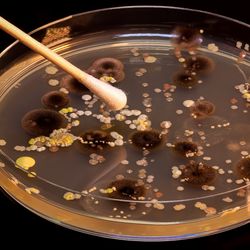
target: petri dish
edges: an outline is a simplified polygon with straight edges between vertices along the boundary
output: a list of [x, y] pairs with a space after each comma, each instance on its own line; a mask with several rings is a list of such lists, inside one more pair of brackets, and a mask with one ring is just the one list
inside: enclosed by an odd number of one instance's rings
[[166, 241], [193, 238], [214, 234], [248, 223], [250, 218], [249, 197], [250, 139], [249, 112], [250, 102], [249, 25], [226, 17], [202, 11], [171, 7], [149, 6], [135, 6], [99, 10], [73, 15], [46, 25], [32, 32], [32, 36], [87, 72], [124, 90], [128, 97], [128, 105], [120, 111], [111, 111], [95, 96], [60, 69], [18, 42], [14, 43], [0, 54], [0, 102], [1, 123], [0, 128], [0, 173], [1, 187], [18, 202], [33, 212], [50, 221], [75, 230], [104, 237], [141, 241]]

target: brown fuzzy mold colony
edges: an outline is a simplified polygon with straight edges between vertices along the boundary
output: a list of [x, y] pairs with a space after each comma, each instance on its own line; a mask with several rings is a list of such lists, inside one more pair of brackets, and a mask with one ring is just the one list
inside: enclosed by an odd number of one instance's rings
[[188, 183], [200, 186], [205, 185], [210, 183], [215, 180], [216, 174], [216, 170], [209, 166], [202, 163], [198, 163], [194, 161], [190, 161], [190, 163], [186, 165], [182, 171], [182, 173], [181, 178], [184, 179]]
[[64, 117], [56, 111], [43, 109], [35, 109], [31, 111], [30, 111], [23, 116], [21, 123], [22, 128], [30, 135], [35, 136], [44, 135], [46, 136], [53, 132], [53, 130], [61, 128], [65, 126], [66, 125], [66, 121]]

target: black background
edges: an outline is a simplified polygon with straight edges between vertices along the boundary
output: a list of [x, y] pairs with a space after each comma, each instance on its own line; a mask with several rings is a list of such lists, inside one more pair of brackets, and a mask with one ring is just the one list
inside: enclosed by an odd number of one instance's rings
[[[150, 247], [163, 247], [169, 249], [187, 249], [194, 248], [209, 249], [213, 248], [220, 249], [233, 249], [245, 247], [250, 247], [250, 226], [246, 225], [228, 232], [202, 238], [184, 241], [175, 242], [153, 243], [121, 242], [121, 241], [105, 239], [87, 235], [72, 231], [46, 221], [28, 211], [8, 197], [4, 192], [0, 192], [0, 219], [1, 235], [0, 240], [4, 247], [5, 242], [12, 245], [18, 243], [19, 247], [35, 246], [31, 241], [42, 243], [47, 243], [51, 242], [58, 243], [68, 243], [79, 246], [86, 247], [86, 242], [91, 242], [91, 247], [95, 248], [100, 243], [109, 248], [124, 246], [129, 247], [145, 247], [146, 245]], [[247, 23], [250, 23], [250, 13], [245, 0], [230, 0], [226, 1], [222, 0], [214, 0], [200, 1], [194, 0], [184, 1], [178, 0], [156, 1], [148, 1], [144, 0], [140, 1], [110, 0], [92, 0], [88, 1], [84, 0], [53, 1], [43, 0], [31, 1], [33, 0], [25, 1], [1, 0], [0, 15], [13, 23], [25, 31], [28, 32], [51, 21], [73, 14], [95, 9], [117, 6], [136, 5], [156, 5], [175, 6], [199, 9], [217, 13], [231, 17]], [[14, 40], [6, 34], [0, 31], [0, 51], [2, 50]], [[12, 242], [9, 242], [9, 236], [14, 236]]]

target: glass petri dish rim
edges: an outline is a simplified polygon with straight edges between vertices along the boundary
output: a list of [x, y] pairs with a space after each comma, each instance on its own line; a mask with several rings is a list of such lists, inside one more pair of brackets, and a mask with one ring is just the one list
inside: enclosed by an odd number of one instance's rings
[[[144, 5], [137, 5], [135, 6], [126, 6], [118, 7], [106, 8], [95, 10], [74, 14], [48, 23], [44, 25], [37, 28], [29, 33], [30, 35], [59, 23], [63, 22], [75, 17], [103, 12], [117, 10], [129, 9], [133, 8], [140, 9], [148, 9], [153, 8], [158, 9], [175, 10], [186, 11], [205, 14], [211, 16], [220, 18], [246, 26], [248, 28], [250, 28], [250, 25], [238, 20], [218, 14], [206, 11], [188, 8], [169, 6]], [[158, 202], [160, 203], [167, 203], [182, 202], [193, 201], [201, 199], [206, 199], [235, 192], [243, 188], [250, 186], [249, 181], [245, 185], [226, 191], [210, 195], [206, 195], [202, 196], [183, 199], [173, 200], [164, 200]], [[67, 192], [71, 192], [78, 193], [84, 196], [89, 196], [87, 195], [83, 195], [80, 191], [71, 189], [57, 184], [45, 179], [45, 178], [38, 176], [35, 177], [48, 184], [64, 190]], [[126, 202], [131, 202], [131, 200], [121, 199], [116, 199], [102, 196], [94, 194], [91, 194], [90, 196], [101, 199], [106, 200]], [[0, 153], [10, 161], [22, 171], [28, 174], [32, 174], [29, 171], [25, 170], [16, 164], [12, 158], [7, 155], [0, 149]], [[15, 41], [0, 53], [0, 60], [2, 56], [3, 56], [16, 45], [21, 42]], [[133, 202], [138, 203], [146, 203], [149, 201], [132, 200]]]
[[[74, 215], [72, 211], [66, 211], [64, 207], [58, 207], [58, 205], [53, 202], [49, 200], [42, 200], [43, 204], [48, 203], [45, 208], [39, 210], [38, 207], [32, 204], [32, 200], [35, 199], [39, 200], [41, 198], [39, 196], [35, 197], [31, 197], [23, 190], [18, 190], [17, 195], [13, 190], [12, 183], [6, 183], [6, 179], [3, 179], [3, 185], [1, 185], [10, 195], [20, 203], [30, 210], [34, 212], [40, 216], [63, 226], [80, 231], [100, 236], [111, 237], [110, 232], [108, 233], [99, 231], [99, 229], [89, 227], [89, 224], [86, 228], [78, 227], [78, 229], [74, 223], [70, 224], [65, 221], [56, 220], [49, 212], [49, 209], [55, 207], [62, 210], [70, 216]], [[172, 230], [171, 226], [175, 226], [170, 223], [162, 226], [170, 226], [170, 230], [165, 230], [161, 231], [162, 235], [160, 236], [151, 236], [150, 234], [148, 239], [145, 235], [136, 236], [129, 234], [125, 233], [119, 236], [118, 234], [111, 236], [114, 238], [119, 238], [133, 240], [138, 240], [142, 239], [148, 241], [174, 240], [179, 239], [192, 238], [206, 235], [215, 233], [219, 231], [225, 231], [243, 224], [247, 223], [249, 220], [249, 211], [246, 206], [240, 208], [239, 215], [238, 213], [234, 216], [228, 215], [234, 220], [234, 224], [225, 227], [225, 224], [221, 223], [220, 228], [216, 227], [211, 227], [210, 231], [205, 231], [201, 232], [197, 231], [192, 234], [188, 231], [187, 234], [179, 236], [173, 235], [175, 236], [165, 235]], [[59, 22], [78, 15], [92, 13], [96, 13], [100, 11], [128, 8], [132, 7], [140, 8], [144, 7], [149, 8], [164, 8], [185, 10], [198, 12], [215, 16], [239, 23], [245, 25], [248, 29], [250, 26], [244, 23], [237, 20], [220, 15], [204, 11], [182, 8], [178, 7], [158, 6], [123, 6], [125, 7], [111, 8], [103, 9], [99, 10], [76, 14], [47, 24], [31, 32], [30, 35], [42, 29]], [[111, 223], [116, 223], [120, 221], [117, 218], [114, 222], [106, 218], [94, 216], [98, 218], [94, 218], [89, 214], [82, 214], [83, 219], [89, 218], [93, 219], [92, 223], [99, 220], [103, 221], [103, 219]], [[13, 46], [18, 43], [18, 40], [8, 47], [0, 54], [0, 58]], [[199, 219], [192, 221], [202, 227], [204, 218]], [[151, 223], [145, 222], [138, 224], [136, 221], [133, 226], [143, 226]], [[220, 221], [219, 215], [215, 215], [207, 220], [219, 219], [217, 220]], [[120, 228], [125, 226], [124, 220], [121, 220], [123, 223]], [[24, 198], [24, 200], [20, 199], [21, 192]], [[3, 176], [0, 171], [0, 181]], [[132, 221], [128, 221], [127, 224], [130, 225]], [[102, 227], [108, 229], [106, 224]], [[204, 197], [200, 197], [197, 199], [201, 199]], [[185, 224], [185, 222], [181, 222], [179, 223]], [[244, 187], [240, 187], [235, 190], [239, 189]], [[149, 226], [154, 226], [153, 223]], [[248, 217], [244, 216], [248, 214]]]

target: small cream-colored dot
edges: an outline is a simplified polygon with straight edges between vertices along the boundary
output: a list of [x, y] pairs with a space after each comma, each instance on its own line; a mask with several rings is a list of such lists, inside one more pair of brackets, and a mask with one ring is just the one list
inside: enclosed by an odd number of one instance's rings
[[165, 205], [161, 203], [160, 203], [157, 202], [153, 204], [153, 207], [159, 210], [163, 210], [165, 207]]
[[235, 181], [236, 184], [240, 184], [244, 183], [244, 180], [243, 179], [239, 179]]
[[84, 114], [87, 116], [89, 116], [93, 113], [91, 111], [87, 110], [87, 112], [86, 110]]
[[155, 88], [154, 91], [156, 93], [161, 93], [162, 90], [158, 88]]
[[84, 111], [83, 110], [79, 110], [75, 113], [79, 116], [80, 116], [84, 115]]
[[183, 100], [183, 104], [184, 106], [189, 108], [189, 107], [193, 106], [195, 102], [192, 100], [185, 100], [184, 102]]
[[122, 159], [121, 164], [126, 165], [130, 164], [129, 163], [129, 161], [127, 160], [123, 160]]
[[180, 115], [183, 114], [183, 110], [179, 110], [181, 109], [177, 110], [176, 109], [176, 114]]
[[225, 174], [225, 171], [224, 170], [220, 168], [218, 171], [219, 174], [221, 175]]
[[135, 75], [139, 77], [144, 75], [142, 74], [144, 73], [142, 73], [138, 71], [137, 72], [136, 70]]
[[238, 106], [236, 105], [231, 105], [231, 109], [233, 110], [237, 110], [238, 108]]
[[153, 56], [148, 56], [144, 57], [144, 62], [147, 63], [153, 63], [157, 61], [157, 58]]
[[177, 60], [181, 63], [182, 63], [186, 61], [185, 58], [182, 57]]
[[205, 210], [207, 207], [208, 206], [204, 203], [200, 202], [196, 202], [194, 206], [197, 208], [202, 209], [200, 210]]
[[183, 204], [178, 204], [174, 206], [173, 207], [175, 211], [180, 211], [186, 208], [187, 207]]
[[58, 69], [53, 66], [48, 66], [45, 68], [45, 72], [48, 74], [53, 75], [57, 73], [58, 71]]
[[65, 88], [60, 88], [59, 91], [65, 93], [63, 94], [68, 94], [70, 92]]
[[172, 125], [173, 124], [169, 121], [162, 121], [160, 124], [161, 128], [167, 129], [171, 127]]
[[233, 201], [230, 197], [226, 197], [222, 199], [223, 201], [229, 203]]
[[59, 81], [55, 79], [50, 79], [48, 82], [49, 85], [51, 86], [55, 86], [59, 85]]
[[129, 127], [131, 129], [136, 129], [136, 125], [134, 124], [130, 124]]
[[183, 191], [184, 189], [184, 187], [180, 186], [178, 186], [177, 189], [177, 191]]
[[204, 159], [202, 160], [209, 161], [213, 158], [206, 156], [202, 158]]
[[241, 155], [246, 156], [249, 154], [247, 151], [241, 151]]
[[0, 139], [0, 146], [5, 146], [6, 145], [6, 141], [4, 139]]
[[26, 147], [24, 146], [18, 146], [18, 145], [14, 147], [14, 150], [19, 151], [25, 151]]
[[87, 94], [82, 96], [82, 100], [86, 101], [90, 101], [92, 98], [92, 96]]
[[246, 145], [246, 142], [245, 141], [241, 141], [238, 143], [242, 146]]

